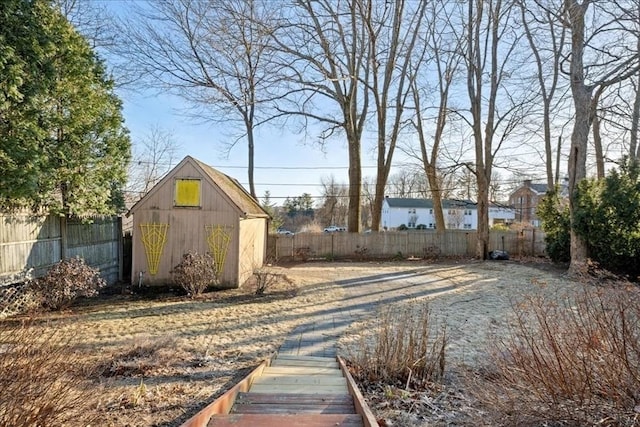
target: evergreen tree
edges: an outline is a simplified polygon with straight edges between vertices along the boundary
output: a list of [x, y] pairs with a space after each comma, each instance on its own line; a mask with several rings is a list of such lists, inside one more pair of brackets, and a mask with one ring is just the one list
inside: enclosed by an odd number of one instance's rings
[[0, 5], [0, 16], [8, 23], [0, 29], [0, 52], [9, 52], [8, 60], [0, 60], [0, 74], [7, 70], [9, 76], [23, 74], [24, 78], [5, 79], [0, 97], [0, 165], [5, 173], [0, 178], [0, 198], [5, 207], [27, 205], [47, 208], [53, 212], [68, 215], [114, 214], [123, 208], [121, 193], [126, 180], [126, 170], [130, 157], [130, 142], [127, 130], [124, 128], [120, 102], [113, 92], [113, 82], [106, 76], [104, 67], [87, 42], [57, 10], [44, 0], [10, 0]]
[[6, 0], [0, 3], [0, 85], [0, 171], [0, 198], [5, 206], [13, 206], [20, 202], [33, 202], [38, 193], [38, 180], [47, 158], [42, 150], [44, 142], [48, 136], [48, 130], [42, 121], [43, 96], [50, 91], [54, 80], [53, 58], [57, 47], [49, 36], [51, 10], [45, 1]]

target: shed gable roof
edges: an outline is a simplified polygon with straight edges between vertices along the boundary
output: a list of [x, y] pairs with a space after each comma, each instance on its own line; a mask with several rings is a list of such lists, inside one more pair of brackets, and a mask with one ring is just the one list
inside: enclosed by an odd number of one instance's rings
[[196, 159], [189, 157], [204, 171], [225, 194], [227, 194], [234, 204], [247, 216], [269, 217], [268, 213], [262, 208], [259, 204], [244, 188], [237, 180], [227, 175], [220, 172], [208, 165]]
[[145, 195], [130, 209], [127, 215], [134, 213], [143, 203], [146, 199], [160, 188], [168, 183], [185, 164], [190, 163], [202, 172], [203, 177], [207, 178], [225, 194], [233, 205], [246, 217], [258, 217], [269, 218], [269, 215], [259, 204], [242, 186], [238, 181], [216, 170], [210, 166], [190, 156], [186, 156], [183, 160], [170, 171]]

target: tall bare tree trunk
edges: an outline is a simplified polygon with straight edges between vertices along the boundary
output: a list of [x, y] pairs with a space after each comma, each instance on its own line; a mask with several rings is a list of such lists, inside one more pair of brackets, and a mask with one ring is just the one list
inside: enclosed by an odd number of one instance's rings
[[[477, 232], [476, 257], [484, 260], [488, 257], [489, 237], [489, 223], [488, 219], [489, 197], [489, 191], [494, 154], [492, 145], [496, 129], [495, 125], [497, 94], [500, 83], [501, 75], [498, 68], [498, 57], [500, 38], [500, 18], [502, 14], [502, 1], [486, 2], [479, 0], [469, 0], [468, 12], [467, 67], [467, 88], [470, 102], [475, 153], [475, 172], [477, 187], [477, 213], [478, 217]], [[490, 68], [489, 73], [489, 93], [485, 95], [482, 90], [485, 77], [487, 63]], [[487, 34], [483, 35], [481, 29], [485, 15], [487, 19], [486, 28]], [[487, 102], [487, 110], [485, 117], [482, 112], [483, 102]], [[480, 42], [486, 38], [484, 45]]]
[[[442, 207], [442, 194], [440, 177], [437, 170], [437, 163], [440, 152], [440, 146], [447, 119], [447, 109], [449, 88], [451, 84], [454, 65], [439, 76], [439, 94], [440, 98], [439, 103], [438, 116], [436, 120], [436, 129], [430, 151], [428, 153], [426, 131], [423, 125], [423, 117], [421, 107], [419, 88], [415, 79], [411, 82], [411, 86], [416, 110], [416, 120], [414, 124], [417, 131], [418, 137], [420, 144], [420, 154], [424, 171], [427, 177], [430, 191], [434, 207], [434, 212], [436, 231], [439, 234], [444, 233], [445, 229], [444, 213]], [[435, 53], [437, 69], [441, 72], [441, 65], [439, 61], [438, 53]]]
[[250, 189], [250, 193], [252, 197], [258, 200], [255, 188], [254, 173], [254, 161], [255, 157], [254, 150], [255, 152], [254, 141], [254, 130], [252, 125], [247, 127], [247, 132], [246, 139], [247, 137], [248, 155], [248, 180]]
[[[640, 75], [639, 73], [637, 82], [634, 86], [635, 91], [635, 95], [632, 114], [630, 134], [630, 142], [629, 157], [637, 159], [640, 158], [640, 147], [638, 144], [639, 131], [640, 113]], [[640, 35], [638, 45], [640, 51]]]
[[590, 115], [591, 126], [592, 125], [596, 165], [596, 175], [598, 179], [604, 178], [605, 174], [605, 169], [604, 154], [600, 129], [600, 120], [598, 116], [598, 106], [604, 87], [600, 86], [595, 92], [592, 97], [590, 104], [591, 108]]
[[[290, 98], [288, 104], [285, 99], [276, 109], [282, 115], [301, 117], [305, 124], [310, 120], [326, 125], [319, 138], [325, 142], [340, 131], [344, 131], [348, 148], [349, 172], [349, 208], [347, 228], [349, 232], [359, 232], [361, 228], [362, 197], [361, 140], [368, 116], [369, 92], [365, 82], [369, 81], [370, 65], [369, 50], [366, 24], [363, 20], [362, 11], [367, 7], [358, 0], [348, 0], [344, 2], [336, 2], [329, 0], [295, 0], [292, 4], [296, 7], [290, 13], [286, 13], [282, 23], [272, 35], [273, 47], [279, 54], [277, 66], [284, 71]], [[321, 105], [313, 105], [315, 99], [320, 99]]]
[[570, 198], [569, 202], [571, 225], [571, 258], [570, 271], [577, 272], [583, 269], [587, 259], [587, 244], [576, 232], [574, 226], [576, 219], [577, 197], [577, 184], [586, 177], [586, 166], [587, 150], [591, 113], [592, 87], [585, 84], [583, 56], [584, 56], [585, 32], [584, 21], [586, 12], [591, 2], [584, 0], [581, 4], [576, 0], [565, 0], [565, 6], [569, 16], [572, 35], [572, 49], [570, 63], [570, 81], [575, 111], [574, 125], [571, 137], [571, 146], [568, 167], [569, 180], [568, 187]]
[[349, 190], [348, 231], [351, 232], [360, 232], [362, 207], [360, 202], [361, 194], [361, 189], [359, 184], [362, 183], [361, 157], [360, 136], [354, 137], [347, 135], [350, 140], [348, 145], [349, 161], [349, 168], [348, 172], [349, 180]]
[[[409, 89], [407, 82], [418, 72], [422, 58], [414, 59], [413, 52], [421, 32], [421, 24], [425, 25], [422, 19], [427, 2], [419, 2], [416, 10], [406, 10], [406, 0], [397, 0], [386, 4], [382, 15], [381, 24], [376, 23], [376, 17], [371, 14], [372, 7], [362, 9], [369, 39], [370, 82], [369, 88], [376, 107], [377, 129], [377, 166], [375, 191], [372, 215], [372, 230], [380, 230], [382, 207], [385, 195], [385, 189], [391, 169], [393, 157], [404, 118], [405, 105]], [[371, 4], [376, 5], [375, 0]]]

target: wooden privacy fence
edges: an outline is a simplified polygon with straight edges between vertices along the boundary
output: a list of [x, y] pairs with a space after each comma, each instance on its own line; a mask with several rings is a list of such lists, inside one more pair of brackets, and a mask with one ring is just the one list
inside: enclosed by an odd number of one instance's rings
[[[459, 256], [475, 256], [476, 231], [448, 230], [439, 235], [434, 231], [412, 230], [361, 234], [341, 232], [329, 233], [303, 233], [292, 236], [280, 235], [270, 235], [268, 242], [268, 255], [273, 259], [293, 259], [297, 260], [350, 258], [355, 259], [406, 257], [429, 258]], [[506, 250], [512, 256], [545, 256], [544, 232], [534, 229], [526, 229], [521, 231], [490, 232], [489, 250]]]
[[21, 283], [28, 279], [43, 276], [52, 265], [65, 258], [82, 257], [87, 264], [100, 270], [101, 275], [110, 285], [122, 278], [122, 223], [120, 218], [112, 217], [96, 217], [89, 223], [51, 215], [47, 216], [28, 214], [0, 215], [0, 318], [23, 312], [36, 307], [38, 303], [28, 286]]
[[121, 219], [116, 217], [95, 217], [89, 223], [52, 215], [44, 216], [29, 214], [13, 214], [11, 215], [0, 215], [0, 286], [21, 282], [28, 278], [40, 277], [54, 264], [64, 258], [72, 258], [78, 256], [84, 259], [88, 265], [99, 269], [102, 277], [110, 284], [117, 282], [122, 276], [121, 268], [122, 250], [122, 226]]

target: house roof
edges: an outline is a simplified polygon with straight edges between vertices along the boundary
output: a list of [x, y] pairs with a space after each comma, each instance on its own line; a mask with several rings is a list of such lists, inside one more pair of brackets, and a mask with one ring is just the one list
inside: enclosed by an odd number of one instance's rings
[[536, 184], [532, 183], [531, 185], [530, 183], [530, 188], [536, 192], [540, 194], [546, 193], [548, 189], [548, 188], [547, 184]]
[[195, 161], [210, 178], [219, 186], [221, 190], [227, 194], [235, 205], [247, 216], [269, 217], [268, 213], [263, 209], [260, 205], [244, 188], [237, 180], [227, 175], [220, 172], [208, 165], [198, 160], [187, 156]]
[[458, 208], [467, 209], [477, 209], [477, 204], [469, 200], [444, 199], [442, 201], [443, 209], [454, 209]]
[[[405, 198], [385, 198], [389, 206], [393, 208], [425, 208], [429, 209], [433, 208], [433, 200], [429, 199]], [[465, 209], [476, 209], [476, 203], [469, 200], [444, 199], [442, 202], [443, 209], [454, 209], [458, 208]]]
[[128, 211], [127, 216], [135, 212], [136, 208], [141, 205], [143, 201], [174, 176], [174, 172], [179, 169], [186, 163], [191, 163], [201, 170], [204, 176], [208, 177], [229, 199], [245, 217], [256, 217], [269, 218], [269, 215], [260, 205], [244, 188], [237, 180], [227, 175], [220, 172], [208, 165], [190, 156], [186, 156], [183, 160], [168, 173], [144, 196]]
[[[546, 194], [549, 190], [549, 186], [545, 183], [525, 183], [520, 186], [512, 193], [511, 198], [514, 193], [523, 188], [528, 188], [538, 195]], [[559, 191], [561, 195], [566, 196], [568, 189], [568, 184], [567, 180], [563, 180], [563, 181], [559, 183]]]
[[433, 208], [433, 201], [429, 199], [402, 198], [391, 198], [387, 197], [385, 199], [389, 206], [389, 207], [400, 208]]

